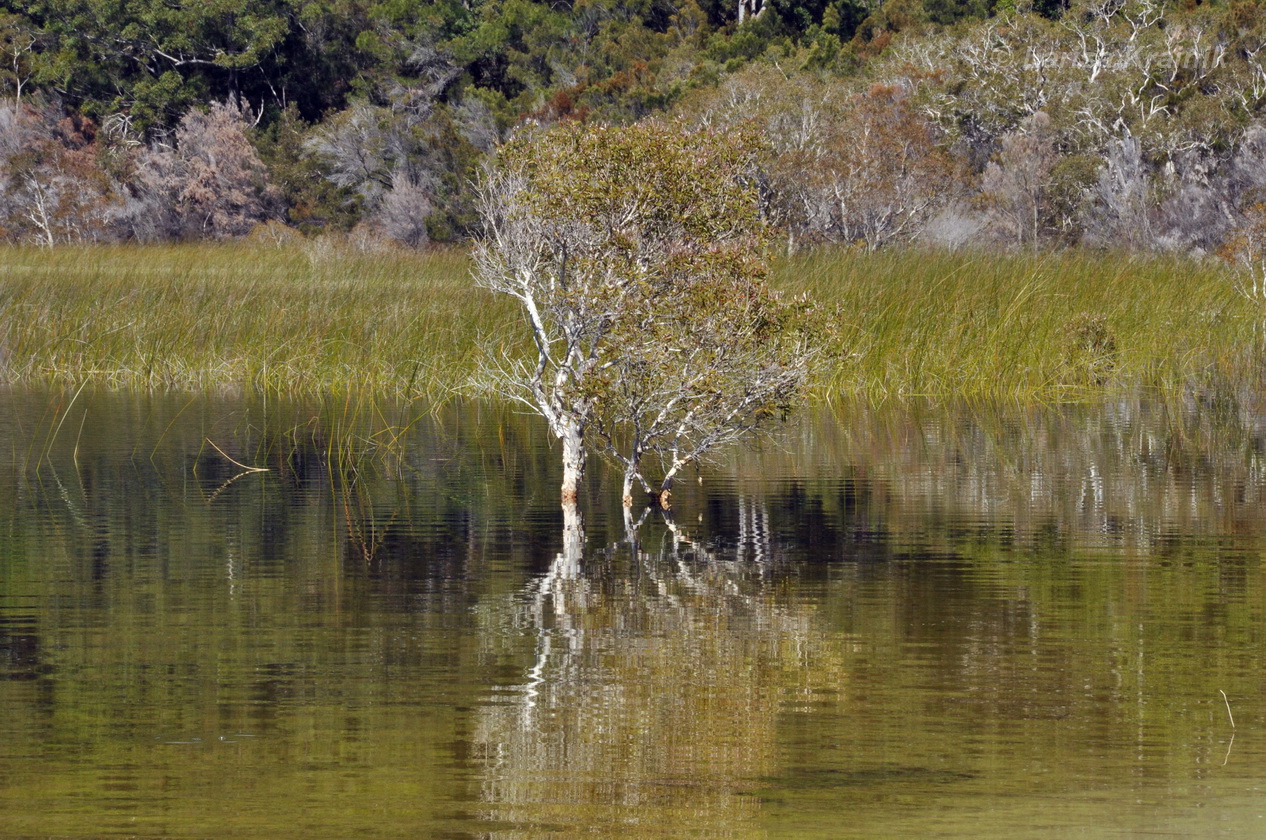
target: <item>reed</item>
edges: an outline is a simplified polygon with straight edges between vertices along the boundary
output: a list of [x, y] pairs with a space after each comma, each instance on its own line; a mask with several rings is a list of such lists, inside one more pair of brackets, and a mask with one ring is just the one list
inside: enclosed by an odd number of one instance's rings
[[[465, 390], [488, 350], [519, 352], [527, 339], [511, 302], [474, 287], [464, 251], [364, 252], [316, 241], [275, 247], [260, 244], [120, 246], [53, 249], [0, 248], [0, 383], [77, 388], [84, 385], [146, 390], [249, 391], [299, 396], [356, 393], [391, 399], [425, 397], [435, 401]], [[1264, 362], [1263, 312], [1237, 293], [1225, 268], [1213, 263], [1080, 252], [1026, 254], [896, 251], [875, 254], [823, 249], [780, 261], [774, 268], [774, 284], [790, 292], [807, 292], [836, 314], [831, 363], [818, 384], [818, 399], [967, 398], [1063, 401], [1123, 390], [1156, 389], [1165, 394], [1261, 387]]]
[[197, 245], [70, 248], [50, 250], [7, 248], [0, 252], [0, 382], [63, 385], [86, 382], [114, 388], [185, 390], [240, 389], [300, 395], [348, 391], [437, 398], [463, 387], [478, 364], [483, 341], [503, 334], [513, 310], [472, 286], [466, 256], [458, 251], [365, 253], [300, 244], [281, 248], [256, 245]]
[[1126, 390], [1152, 389], [1172, 395], [1197, 390], [1260, 386], [1263, 363], [1263, 312], [1237, 293], [1227, 269], [1218, 263], [1078, 251], [1032, 254], [898, 251], [870, 254], [821, 250], [793, 258], [777, 266], [775, 282], [789, 291], [806, 292], [837, 311], [836, 360], [821, 382], [821, 397], [878, 400], [913, 397], [1067, 401]]

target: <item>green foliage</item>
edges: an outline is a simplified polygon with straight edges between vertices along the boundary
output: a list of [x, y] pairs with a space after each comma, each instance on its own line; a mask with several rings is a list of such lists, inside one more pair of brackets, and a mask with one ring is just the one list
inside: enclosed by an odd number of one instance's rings
[[433, 117], [427, 154], [435, 180], [434, 192], [436, 209], [426, 220], [430, 241], [449, 243], [468, 239], [478, 229], [478, 217], [475, 202], [474, 188], [483, 158], [482, 151], [474, 145], [450, 107], [438, 107]]
[[624, 464], [627, 496], [646, 452], [658, 452], [665, 458], [665, 490], [680, 469], [714, 447], [750, 431], [795, 398], [805, 385], [810, 351], [797, 319], [763, 286], [765, 235], [751, 178], [751, 158], [740, 139], [645, 121], [624, 129], [566, 124], [507, 143], [483, 183], [481, 205], [485, 230], [474, 251], [480, 284], [521, 303], [537, 350], [535, 362], [493, 365], [492, 385], [541, 414], [564, 445], [564, 499], [574, 498], [587, 431], [596, 431], [600, 450]]
[[292, 104], [274, 121], [253, 138], [260, 157], [283, 195], [287, 221], [305, 233], [312, 234], [329, 229], [348, 231], [354, 225], [358, 214], [358, 199], [350, 189], [338, 187], [325, 177], [320, 165], [304, 151], [304, 144], [310, 128], [299, 115], [296, 107]]
[[[1266, 42], [1261, 0], [1208, 5], [1138, 0], [1091, 2], [984, 0], [760, 0], [747, 0], [741, 24], [738, 3], [715, 0], [580, 0], [563, 4], [537, 0], [211, 0], [200, 4], [163, 0], [0, 0], [0, 95], [58, 105], [101, 126], [116, 150], [165, 141], [191, 108], [232, 101], [258, 126], [273, 178], [285, 187], [292, 221], [305, 229], [382, 224], [380, 198], [410, 192], [409, 212], [423, 212], [431, 241], [467, 238], [474, 219], [470, 184], [491, 146], [525, 122], [594, 121], [624, 125], [655, 116], [720, 87], [727, 96], [765, 70], [784, 77], [783, 93], [820, 81], [827, 97], [840, 103], [876, 84], [899, 91], [912, 110], [939, 129], [935, 142], [971, 163], [957, 176], [968, 191], [1005, 140], [1039, 110], [1049, 116], [1055, 162], [1043, 237], [1070, 243], [1104, 238], [1086, 220], [1106, 217], [1084, 161], [1101, 158], [1128, 136], [1138, 142], [1152, 216], [1176, 218], [1187, 211], [1159, 206], [1167, 199], [1192, 204], [1194, 185], [1212, 184], [1207, 199], [1208, 237], [1146, 231], [1135, 240], [1211, 250], [1234, 222], [1225, 208], [1238, 206], [1243, 178], [1225, 165], [1241, 153], [1245, 135], [1266, 118], [1266, 75], [1259, 60]], [[312, 138], [339, 133], [354, 112], [372, 115], [375, 137], [364, 137], [371, 161], [355, 184], [342, 166], [311, 150]], [[735, 101], [762, 119], [788, 102]], [[802, 128], [830, 135], [830, 123]], [[478, 106], [481, 126], [467, 119]]]
[[166, 70], [156, 77], [143, 77], [135, 82], [128, 100], [115, 99], [110, 105], [112, 110], [126, 111], [137, 127], [142, 130], [157, 127], [170, 126], [179, 121], [180, 117], [206, 96], [206, 89], [194, 80], [190, 80], [173, 70]]
[[[531, 212], [540, 213], [550, 225], [559, 227], [591, 221], [606, 238], [613, 251], [595, 247], [592, 257], [628, 263], [641, 245], [654, 241], [688, 243], [691, 249], [703, 248], [718, 240], [758, 234], [760, 227], [753, 193], [741, 180], [749, 156], [741, 142], [728, 142], [716, 136], [686, 133], [669, 126], [647, 123], [620, 129], [563, 125], [543, 135], [525, 135], [507, 145], [500, 155], [505, 167], [521, 167], [532, 186], [525, 199]], [[625, 228], [623, 220], [629, 208], [637, 208], [636, 227]]]
[[933, 23], [941, 25], [949, 25], [965, 18], [985, 19], [991, 10], [991, 0], [924, 0], [924, 9], [929, 20]]
[[[123, 110], [146, 132], [172, 127], [193, 102], [241, 98], [256, 108], [269, 105], [277, 115], [292, 103], [307, 122], [316, 122], [329, 110], [342, 108], [353, 91], [372, 96], [398, 83], [411, 84], [424, 74], [415, 59], [420, 48], [434, 51], [462, 75], [458, 88], [484, 90], [504, 100], [514, 117], [537, 111], [555, 92], [581, 85], [592, 93], [589, 108], [635, 117], [664, 106], [671, 81], [659, 82], [660, 62], [674, 52], [674, 74], [698, 61], [697, 51], [712, 33], [714, 60], [745, 62], [765, 53], [776, 43], [815, 42], [825, 5], [773, 3], [766, 13], [732, 33], [721, 34], [733, 19], [733, 8], [650, 0], [587, 0], [566, 6], [532, 0], [414, 3], [355, 0], [258, 0], [174, 5], [154, 0], [126, 4], [101, 0], [3, 0], [0, 4], [0, 43], [21, 50], [17, 63], [33, 80], [57, 90], [74, 106], [97, 116]], [[646, 91], [629, 89], [630, 77], [636, 76]], [[621, 102], [622, 90], [628, 90], [635, 101]], [[6, 59], [4, 72], [11, 75], [13, 62]], [[835, 11], [836, 25], [849, 16]]]
[[34, 74], [33, 63], [40, 38], [26, 23], [23, 19], [16, 15], [0, 13], [0, 91], [12, 91], [16, 100], [20, 99], [24, 89], [31, 81]]
[[1048, 223], [1069, 244], [1075, 244], [1081, 232], [1085, 214], [1092, 202], [1092, 191], [1104, 166], [1103, 158], [1093, 155], [1067, 155], [1059, 159], [1050, 170], [1048, 189], [1050, 203]]
[[93, 0], [69, 0], [54, 2], [7, 3], [46, 44], [39, 56], [40, 76], [92, 112], [138, 108], [135, 116], [145, 126], [170, 126], [196, 97], [230, 94], [255, 98], [278, 68], [277, 56], [290, 32], [288, 10], [282, 0], [223, 0], [177, 5], [151, 0], [122, 4]]

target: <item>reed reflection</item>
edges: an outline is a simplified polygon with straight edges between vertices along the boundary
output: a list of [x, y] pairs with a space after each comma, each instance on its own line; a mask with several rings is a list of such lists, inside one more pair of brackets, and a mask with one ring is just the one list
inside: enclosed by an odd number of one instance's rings
[[896, 542], [922, 541], [939, 522], [961, 528], [1009, 529], [1019, 541], [1029, 544], [1054, 537], [1080, 547], [1125, 549], [1145, 555], [1161, 549], [1183, 534], [1262, 537], [1266, 508], [1266, 408], [1261, 399], [1210, 398], [1173, 404], [1126, 398], [1104, 404], [1051, 407], [977, 406], [850, 408], [801, 424], [782, 446], [733, 457], [725, 476], [739, 491], [759, 495], [762, 490], [799, 493], [804, 503], [822, 506], [823, 515], [840, 522], [870, 517], [856, 528], [882, 530]]
[[563, 834], [612, 833], [636, 823], [637, 836], [761, 837], [759, 787], [777, 769], [779, 713], [811, 696], [838, 693], [844, 689], [843, 657], [817, 632], [813, 604], [792, 599], [779, 581], [786, 573], [768, 542], [743, 549], [762, 561], [722, 555], [695, 539], [669, 515], [658, 512], [630, 524], [625, 542], [586, 549], [580, 512], [573, 507], [565, 512], [563, 546], [547, 570], [508, 598], [484, 603], [482, 610], [489, 655], [513, 656], [520, 663], [515, 683], [497, 688], [478, 715], [473, 739], [482, 770], [483, 817], [496, 826], [491, 837], [527, 837], [547, 826]]

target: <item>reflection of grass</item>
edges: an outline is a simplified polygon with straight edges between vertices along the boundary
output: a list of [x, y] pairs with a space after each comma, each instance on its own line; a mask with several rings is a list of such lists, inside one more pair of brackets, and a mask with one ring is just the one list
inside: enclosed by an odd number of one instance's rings
[[197, 245], [38, 250], [6, 249], [0, 259], [0, 379], [10, 382], [63, 384], [90, 381], [114, 387], [202, 390], [232, 388], [289, 393], [372, 391], [390, 394], [439, 396], [465, 383], [476, 364], [478, 341], [508, 316], [509, 309], [473, 287], [461, 252], [442, 251], [425, 254], [320, 252], [311, 249]]
[[[360, 392], [392, 397], [441, 396], [467, 385], [489, 336], [523, 346], [513, 305], [473, 287], [466, 256], [459, 251], [362, 253], [301, 243], [291, 246], [193, 245], [44, 250], [7, 248], [0, 255], [0, 382], [98, 385], [147, 389], [242, 389], [294, 395]], [[911, 396], [1043, 399], [1081, 398], [1108, 389], [1155, 387], [1174, 393], [1186, 386], [1253, 384], [1263, 360], [1254, 330], [1259, 319], [1218, 266], [1173, 260], [1073, 253], [1008, 255], [817, 251], [782, 262], [775, 269], [776, 286], [810, 293], [827, 306], [840, 308], [837, 363], [825, 378], [823, 394], [877, 399]]]

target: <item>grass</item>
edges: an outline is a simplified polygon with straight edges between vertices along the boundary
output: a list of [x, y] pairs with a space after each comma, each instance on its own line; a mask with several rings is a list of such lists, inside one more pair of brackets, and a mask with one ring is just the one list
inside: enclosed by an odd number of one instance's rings
[[437, 397], [463, 386], [478, 364], [481, 340], [502, 332], [514, 309], [472, 286], [466, 255], [452, 250], [424, 254], [339, 252], [304, 246], [179, 245], [173, 246], [67, 248], [51, 250], [7, 248], [0, 251], [0, 383], [73, 385], [85, 382], [116, 388], [191, 390], [245, 389], [298, 395], [347, 391]]
[[821, 390], [826, 396], [881, 400], [912, 397], [1064, 401], [1126, 390], [1153, 389], [1174, 395], [1192, 388], [1258, 387], [1263, 370], [1262, 313], [1236, 292], [1227, 268], [1212, 262], [1076, 252], [1036, 254], [935, 253], [898, 251], [870, 255], [826, 250], [802, 255], [778, 266], [776, 282], [785, 289], [807, 292], [828, 306], [838, 306], [838, 360], [827, 373]]
[[[397, 398], [439, 398], [465, 389], [493, 338], [524, 339], [513, 304], [473, 287], [467, 257], [460, 251], [360, 253], [304, 243], [278, 248], [260, 245], [192, 245], [0, 250], [0, 383], [196, 391], [236, 389], [294, 395], [367, 393]], [[834, 360], [820, 382], [822, 399], [965, 398], [1060, 401], [1122, 390], [1257, 387], [1262, 383], [1262, 313], [1235, 292], [1225, 268], [1212, 263], [1074, 252], [1051, 254], [928, 253], [902, 250], [876, 254], [821, 249], [777, 264], [774, 284], [790, 291], [805, 291], [837, 311]]]

